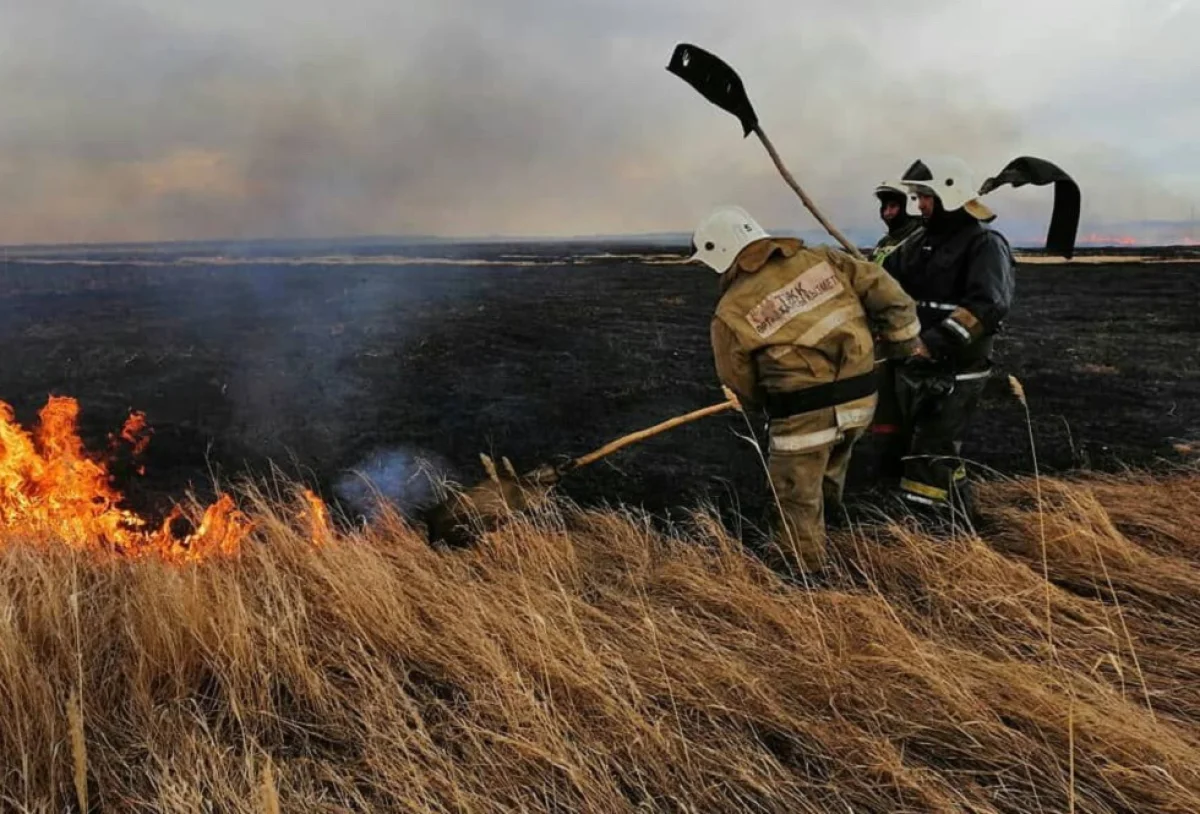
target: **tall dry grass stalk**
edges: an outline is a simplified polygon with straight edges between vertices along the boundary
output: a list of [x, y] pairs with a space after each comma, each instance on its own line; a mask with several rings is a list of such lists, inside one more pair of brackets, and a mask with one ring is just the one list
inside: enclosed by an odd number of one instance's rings
[[1026, 392], [1023, 385], [1017, 377], [1009, 375], [1008, 380], [1011, 391], [1024, 410], [1034, 473], [1033, 477], [1037, 496], [1039, 527], [1039, 537], [1043, 560], [1043, 576], [1046, 582], [1046, 601], [1047, 629], [1049, 644], [1053, 650], [1053, 628], [1049, 590], [1050, 586], [1045, 536], [1044, 517], [1042, 513], [1041, 480], [1032, 420]]
[[71, 689], [87, 700], [85, 780], [93, 811], [466, 811], [1050, 812], [1200, 811], [1200, 472], [1182, 472], [1169, 478], [985, 483], [977, 495], [987, 534], [933, 540], [907, 521], [860, 528], [832, 540], [837, 585], [830, 590], [798, 591], [767, 571], [706, 514], [664, 535], [634, 512], [582, 511], [565, 505], [512, 523], [468, 551], [435, 552], [396, 516], [363, 533], [310, 546], [301, 506], [258, 502], [258, 541], [238, 559], [189, 568], [108, 560], [6, 540], [0, 551], [0, 809], [53, 813], [75, 805], [82, 727], [61, 713]]
[[281, 809], [273, 771], [271, 761], [267, 760], [263, 768], [261, 784], [261, 810], [262, 814], [280, 814]]
[[[1016, 376], [1009, 374], [1008, 381], [1012, 393], [1024, 409], [1033, 467], [1033, 475], [1037, 498], [1037, 509], [1039, 524], [1039, 537], [1042, 559], [1045, 600], [1047, 643], [1051, 653], [1057, 656], [1054, 638], [1051, 588], [1045, 532], [1045, 518], [1043, 508], [1040, 471], [1030, 407], [1024, 386]], [[1068, 811], [1072, 814], [1076, 811], [1075, 778], [1074, 696], [1069, 698], [1068, 719]]]
[[72, 760], [73, 758], [73, 776], [76, 799], [80, 811], [85, 812], [89, 811], [87, 788], [87, 755], [82, 703], [77, 691], [73, 689], [68, 704], [68, 715]]

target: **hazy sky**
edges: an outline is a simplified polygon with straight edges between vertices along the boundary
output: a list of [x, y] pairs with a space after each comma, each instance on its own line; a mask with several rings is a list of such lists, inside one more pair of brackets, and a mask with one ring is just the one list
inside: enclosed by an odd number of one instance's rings
[[[739, 124], [664, 69], [675, 43], [686, 40], [713, 50], [739, 69], [768, 132], [801, 182], [835, 222], [847, 229], [876, 229], [873, 184], [924, 154], [953, 151], [969, 161], [982, 179], [1019, 154], [1050, 158], [1076, 176], [1085, 194], [1084, 231], [1135, 218], [1188, 220], [1200, 205], [1199, 0], [735, 0], [0, 0], [0, 243], [411, 233], [547, 235], [689, 230], [711, 206], [730, 201], [747, 206], [769, 225], [808, 229], [816, 224], [778, 176], [756, 139], [742, 140]], [[1050, 190], [1004, 190], [988, 197], [1004, 224], [1043, 227]]]

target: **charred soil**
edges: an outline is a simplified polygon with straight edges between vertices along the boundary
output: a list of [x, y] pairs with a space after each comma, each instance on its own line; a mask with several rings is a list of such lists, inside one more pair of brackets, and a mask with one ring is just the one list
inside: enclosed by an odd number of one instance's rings
[[[6, 364], [0, 370], [0, 395], [27, 425], [52, 392], [79, 399], [84, 441], [98, 446], [134, 410], [144, 411], [152, 431], [143, 480], [118, 465], [123, 489], [144, 507], [175, 498], [189, 485], [204, 495], [212, 475], [265, 474], [270, 461], [337, 501], [331, 484], [375, 453], [399, 449], [443, 458], [465, 482], [481, 477], [478, 452], [508, 456], [522, 470], [557, 456], [583, 453], [619, 435], [721, 400], [708, 346], [708, 321], [716, 295], [715, 279], [695, 268], [662, 262], [673, 249], [648, 247], [492, 245], [442, 248], [430, 263], [382, 249], [341, 262], [300, 257], [187, 262], [165, 255], [11, 259], [0, 267]], [[1041, 470], [1110, 469], [1180, 461], [1200, 438], [1200, 315], [1200, 263], [1100, 265], [1023, 265], [1019, 270], [1017, 305], [998, 347], [1000, 367], [1022, 380], [1030, 403]], [[625, 502], [659, 512], [707, 501], [754, 519], [762, 508], [762, 471], [755, 450], [741, 437], [762, 427], [733, 414], [707, 419], [631, 449], [567, 479], [562, 492], [583, 503]], [[1033, 468], [1024, 412], [999, 376], [963, 450], [982, 469], [1021, 474]], [[859, 495], [873, 482], [869, 443], [856, 458], [849, 491]]]

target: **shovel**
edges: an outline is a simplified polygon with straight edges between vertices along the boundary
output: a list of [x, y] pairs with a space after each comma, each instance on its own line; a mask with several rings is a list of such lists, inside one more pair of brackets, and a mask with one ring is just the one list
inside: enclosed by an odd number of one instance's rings
[[625, 435], [591, 452], [560, 464], [543, 464], [522, 475], [518, 474], [507, 458], [502, 458], [502, 467], [498, 467], [489, 456], [481, 453], [481, 460], [489, 478], [466, 491], [458, 492], [424, 512], [423, 519], [428, 530], [430, 542], [442, 542], [458, 547], [469, 545], [476, 532], [496, 530], [502, 520], [513, 513], [534, 508], [545, 503], [552, 488], [568, 473], [596, 462], [624, 448], [694, 421], [731, 410], [741, 410], [741, 403], [729, 389], [723, 387], [726, 401], [675, 417], [648, 428]]
[[667, 68], [669, 72], [684, 80], [710, 102], [739, 119], [745, 138], [752, 132], [759, 138], [784, 180], [800, 198], [803, 204], [820, 223], [851, 255], [860, 260], [865, 259], [857, 247], [822, 214], [783, 163], [776, 149], [763, 130], [740, 77], [734, 69], [714, 54], [689, 43], [681, 43], [676, 46]]

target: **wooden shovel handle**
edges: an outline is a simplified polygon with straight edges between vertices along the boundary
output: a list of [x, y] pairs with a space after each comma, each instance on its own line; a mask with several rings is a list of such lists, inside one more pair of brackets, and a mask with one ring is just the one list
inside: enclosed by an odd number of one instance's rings
[[762, 142], [776, 167], [786, 182], [800, 198], [805, 206], [831, 235], [836, 238], [848, 252], [857, 259], [864, 260], [864, 256], [845, 235], [826, 219], [809, 196], [804, 191], [783, 163], [774, 146], [760, 126], [755, 125], [753, 130]]
[[662, 422], [652, 427], [623, 436], [590, 453], [575, 459], [567, 467], [573, 469], [588, 465], [630, 445], [699, 419], [733, 409], [740, 409], [740, 403], [734, 398], [727, 401], [694, 411]]

